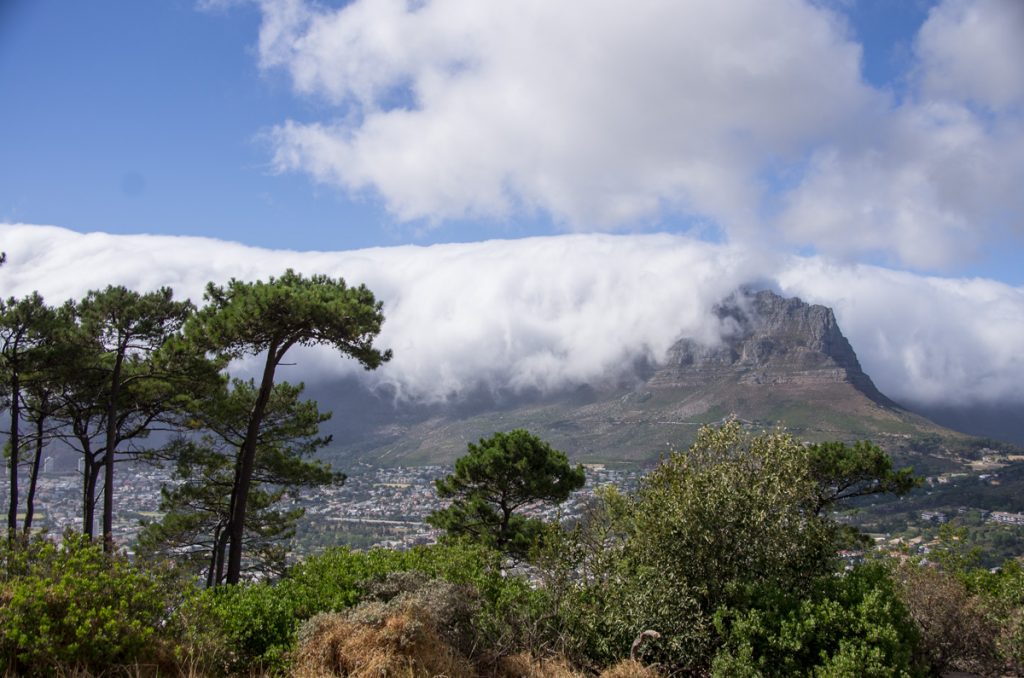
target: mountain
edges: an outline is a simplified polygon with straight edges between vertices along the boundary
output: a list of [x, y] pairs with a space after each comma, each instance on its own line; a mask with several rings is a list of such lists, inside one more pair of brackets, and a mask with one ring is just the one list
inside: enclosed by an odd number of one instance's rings
[[465, 453], [466, 444], [497, 431], [523, 427], [541, 436], [577, 461], [641, 464], [653, 461], [671, 448], [686, 447], [699, 427], [735, 415], [755, 428], [781, 427], [806, 440], [871, 438], [899, 456], [911, 452], [933, 457], [925, 466], [944, 467], [956, 447], [975, 445], [967, 436], [942, 427], [899, 406], [880, 392], [862, 368], [852, 347], [841, 331], [831, 309], [767, 291], [740, 291], [718, 305], [715, 312], [721, 327], [721, 340], [711, 345], [686, 337], [673, 344], [663, 364], [637, 364], [635, 380], [627, 384], [590, 384], [557, 394], [474, 394], [453, 405], [404, 406], [345, 387], [348, 396], [338, 403], [338, 393], [312, 394], [344, 417], [336, 425], [335, 456], [350, 463], [358, 459], [390, 465], [449, 462]]

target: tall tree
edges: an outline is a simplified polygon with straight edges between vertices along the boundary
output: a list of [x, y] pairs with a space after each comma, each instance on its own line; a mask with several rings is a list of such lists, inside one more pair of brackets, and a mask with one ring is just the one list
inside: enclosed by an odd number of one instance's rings
[[[163, 489], [161, 509], [166, 512], [161, 522], [148, 525], [139, 536], [141, 549], [164, 555], [173, 554], [203, 565], [209, 587], [223, 582], [227, 528], [230, 521], [230, 500], [238, 451], [243, 446], [249, 417], [258, 392], [253, 381], [234, 380], [231, 390], [225, 389], [195, 402], [190, 425], [199, 434], [176, 440], [172, 453], [175, 461], [174, 484]], [[281, 383], [274, 385], [259, 433], [244, 541], [251, 570], [265, 574], [280, 573], [285, 562], [282, 541], [293, 536], [296, 521], [305, 513], [301, 508], [281, 508], [281, 502], [301, 488], [343, 482], [344, 477], [318, 461], [309, 461], [314, 452], [330, 443], [330, 436], [319, 436], [319, 427], [331, 414], [319, 412], [316, 402], [301, 400], [303, 386]]]
[[539, 532], [540, 521], [523, 516], [521, 510], [525, 505], [540, 503], [556, 504], [565, 501], [573, 491], [580, 489], [585, 483], [584, 468], [579, 465], [571, 467], [565, 454], [552, 448], [549, 444], [525, 430], [520, 429], [505, 433], [495, 433], [492, 437], [468, 444], [468, 454], [456, 460], [455, 473], [435, 482], [438, 496], [454, 500], [449, 507], [433, 512], [426, 521], [454, 535], [470, 535], [516, 558], [523, 558], [528, 554]]
[[379, 351], [372, 345], [383, 324], [382, 305], [365, 286], [349, 287], [344, 280], [316, 274], [308, 279], [289, 269], [279, 278], [250, 283], [233, 279], [224, 287], [209, 283], [205, 296], [208, 303], [187, 325], [186, 335], [209, 350], [231, 358], [264, 354], [263, 367], [257, 394], [248, 418], [244, 439], [238, 454], [231, 497], [231, 517], [227, 529], [229, 546], [226, 581], [233, 584], [240, 579], [246, 515], [260, 431], [274, 384], [275, 372], [288, 350], [295, 346], [328, 345], [355, 359], [366, 369], [374, 369], [391, 357], [391, 351]]
[[62, 441], [77, 451], [82, 461], [82, 533], [90, 538], [94, 535], [95, 523], [96, 493], [100, 473], [103, 469], [104, 439], [106, 427], [104, 418], [106, 378], [102, 371], [89, 368], [95, 358], [95, 352], [86, 350], [84, 344], [77, 344], [83, 350], [61, 366], [63, 388], [59, 395], [60, 405], [55, 415], [59, 425], [58, 434]]
[[879, 446], [869, 441], [863, 440], [850, 445], [839, 441], [832, 441], [813, 444], [808, 447], [811, 472], [818, 482], [818, 495], [814, 511], [819, 514], [825, 509], [844, 500], [876, 494], [889, 493], [902, 496], [921, 483], [921, 479], [914, 476], [912, 468], [894, 469], [891, 457]]
[[25, 384], [24, 393], [24, 410], [27, 422], [32, 426], [31, 443], [34, 449], [28, 480], [23, 527], [23, 533], [27, 537], [31, 532], [35, 509], [35, 500], [44, 449], [51, 439], [58, 437], [58, 428], [52, 421], [62, 405], [62, 394], [66, 391], [65, 378], [67, 366], [74, 364], [79, 347], [74, 340], [75, 330], [73, 305], [66, 304], [52, 312], [45, 334], [45, 340], [40, 347], [35, 369]]
[[11, 298], [5, 302], [0, 301], [0, 371], [3, 375], [4, 388], [9, 416], [9, 476], [8, 537], [13, 539], [17, 531], [17, 520], [19, 500], [19, 478], [18, 467], [23, 443], [20, 428], [22, 415], [23, 389], [32, 372], [40, 368], [40, 352], [47, 338], [54, 313], [37, 292], [20, 299]]
[[[112, 550], [114, 478], [114, 465], [119, 443], [127, 439], [145, 435], [154, 421], [172, 408], [177, 395], [175, 385], [168, 381], [168, 369], [173, 367], [172, 362], [157, 355], [179, 331], [195, 307], [188, 301], [174, 301], [172, 289], [166, 287], [144, 294], [119, 286], [108, 286], [105, 290], [89, 292], [77, 307], [83, 334], [95, 345], [97, 353], [91, 369], [104, 375], [104, 421], [103, 458], [104, 483], [102, 529], [106, 549]], [[188, 362], [190, 368], [199, 363]]]

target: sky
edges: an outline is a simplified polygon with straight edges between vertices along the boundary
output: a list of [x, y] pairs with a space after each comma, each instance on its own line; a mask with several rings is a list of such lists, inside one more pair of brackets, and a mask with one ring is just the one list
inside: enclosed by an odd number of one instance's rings
[[711, 307], [737, 285], [759, 284], [832, 306], [869, 372], [892, 397], [938, 404], [1024, 401], [1024, 360], [1016, 355], [1024, 337], [1024, 7], [1022, 0], [752, 0], [632, 1], [311, 0], [90, 0], [5, 0], [0, 5], [0, 243], [10, 258], [0, 273], [4, 295], [37, 290], [70, 297], [112, 281], [144, 287], [169, 283], [197, 299], [207, 278], [274, 275], [285, 264], [366, 281], [385, 301], [385, 338], [396, 349], [396, 363], [376, 377], [412, 397], [438, 399], [484, 381], [499, 387], [559, 387], [604, 375], [640, 354], [657, 359], [683, 333], [716, 339]]

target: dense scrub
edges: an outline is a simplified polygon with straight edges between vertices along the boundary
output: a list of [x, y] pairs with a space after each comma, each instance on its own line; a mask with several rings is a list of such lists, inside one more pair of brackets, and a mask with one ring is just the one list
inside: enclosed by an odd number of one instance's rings
[[79, 535], [67, 533], [59, 545], [43, 538], [6, 546], [3, 551], [2, 587], [0, 591], [0, 667], [6, 675], [47, 675], [81, 669], [97, 673], [128, 665], [172, 669], [190, 664], [199, 669], [200, 655], [208, 654], [203, 646], [219, 636], [217, 630], [207, 631], [192, 583], [182, 581], [172, 569], [159, 563], [140, 567], [120, 554], [104, 554], [101, 546]]
[[[305, 561], [275, 581], [202, 589], [164, 564], [132, 561], [70, 534], [59, 546], [41, 539], [5, 547], [0, 595], [0, 665], [7, 674], [259, 675], [330, 676], [533, 676], [540, 678], [683, 676], [927, 676], [958, 668], [984, 675], [1021, 675], [1024, 670], [1024, 570], [1012, 562], [996, 573], [979, 567], [956, 534], [949, 534], [931, 563], [886, 560], [845, 567], [836, 557], [837, 546], [848, 537], [822, 508], [822, 499], [835, 496], [836, 483], [815, 462], [815, 450], [777, 433], [752, 436], [734, 423], [705, 430], [688, 452], [673, 454], [630, 495], [604, 489], [587, 518], [571, 529], [549, 525], [537, 539], [527, 567], [511, 569], [507, 557], [485, 544], [457, 540], [407, 551], [334, 549]], [[830, 447], [830, 464], [847, 451]]]

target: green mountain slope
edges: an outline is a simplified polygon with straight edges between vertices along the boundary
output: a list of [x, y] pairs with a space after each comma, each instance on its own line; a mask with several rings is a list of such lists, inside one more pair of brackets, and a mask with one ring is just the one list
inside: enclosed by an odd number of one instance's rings
[[723, 338], [713, 346], [683, 338], [672, 347], [664, 364], [649, 367], [630, 387], [586, 386], [564, 394], [467, 408], [443, 408], [368, 417], [363, 428], [341, 437], [335, 455], [350, 462], [357, 458], [374, 464], [401, 465], [450, 462], [465, 452], [466, 444], [499, 430], [528, 428], [579, 461], [637, 465], [651, 462], [670, 449], [687, 446], [700, 426], [734, 416], [756, 428], [781, 427], [806, 440], [871, 438], [900, 457], [911, 455], [925, 468], [953, 466], [964, 453], [979, 446], [970, 437], [939, 426], [903, 408], [879, 392], [862, 368], [830, 309], [763, 291], [737, 293], [716, 309]]

